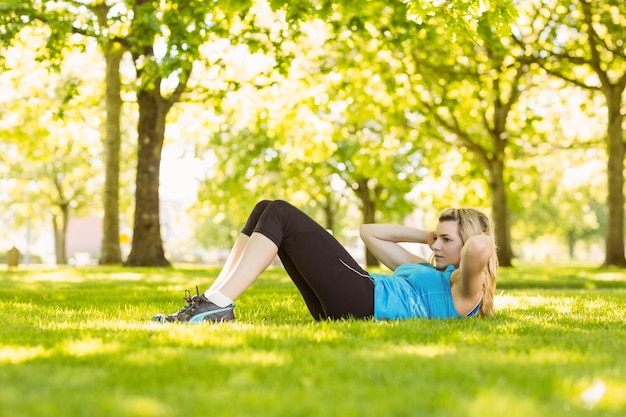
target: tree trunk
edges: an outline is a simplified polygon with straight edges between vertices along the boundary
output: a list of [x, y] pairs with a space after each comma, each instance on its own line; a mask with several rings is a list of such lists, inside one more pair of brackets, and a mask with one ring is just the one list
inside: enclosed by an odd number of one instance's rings
[[494, 223], [494, 232], [498, 250], [498, 261], [501, 266], [512, 266], [513, 252], [512, 253], [510, 224], [504, 177], [504, 165], [503, 161], [494, 159], [489, 170], [489, 182], [491, 191], [492, 209], [492, 215]]
[[625, 154], [624, 149], [621, 107], [623, 88], [613, 85], [604, 85], [603, 90], [606, 97], [609, 114], [608, 119], [607, 145], [608, 161], [607, 175], [608, 179], [608, 195], [607, 199], [608, 211], [608, 221], [605, 260], [603, 266], [611, 266], [626, 267], [624, 236], [624, 158]]
[[570, 229], [567, 233], [568, 249], [569, 260], [574, 260], [575, 256], [576, 235], [574, 231]]
[[[363, 224], [375, 223], [376, 203], [370, 196], [370, 190], [368, 186], [368, 179], [360, 179], [357, 183], [356, 193], [361, 202], [362, 206]], [[367, 267], [373, 267], [381, 265], [376, 257], [366, 248], [365, 259]]]
[[138, 155], [136, 181], [134, 227], [131, 251], [126, 262], [127, 266], [171, 266], [165, 257], [160, 228], [159, 197], [159, 179], [161, 154], [164, 138], [166, 116], [171, 105], [160, 96], [160, 90], [158, 82], [156, 86], [149, 90], [139, 89], [138, 94], [139, 113], [138, 134]]
[[69, 204], [56, 206], [60, 209], [60, 213], [53, 213], [52, 222], [53, 220], [53, 226], [55, 250], [56, 265], [63, 265], [67, 264], [67, 251], [66, 247], [67, 227], [69, 219]]
[[119, 211], [119, 180], [121, 136], [120, 119], [122, 104], [121, 94], [120, 63], [123, 56], [123, 50], [119, 49], [108, 48], [104, 52], [106, 64], [106, 90], [105, 94], [106, 112], [106, 128], [104, 149], [105, 161], [105, 178], [103, 202], [104, 213], [103, 224], [103, 234], [99, 264], [122, 264], [120, 244]]
[[330, 199], [328, 199], [326, 203], [323, 205], [323, 209], [325, 218], [325, 227], [326, 229], [334, 232], [335, 224], [335, 211], [332, 203]]

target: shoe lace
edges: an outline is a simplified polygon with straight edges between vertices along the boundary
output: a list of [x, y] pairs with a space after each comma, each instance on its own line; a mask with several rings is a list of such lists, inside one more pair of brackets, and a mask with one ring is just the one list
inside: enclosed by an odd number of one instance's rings
[[197, 285], [196, 288], [196, 295], [192, 296], [190, 290], [185, 290], [185, 296], [182, 298], [188, 303], [180, 309], [176, 314], [179, 315], [184, 314], [193, 307], [197, 304], [200, 299], [199, 289]]

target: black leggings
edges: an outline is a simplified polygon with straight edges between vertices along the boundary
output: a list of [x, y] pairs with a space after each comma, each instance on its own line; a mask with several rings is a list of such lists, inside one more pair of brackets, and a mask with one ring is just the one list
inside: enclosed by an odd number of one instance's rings
[[254, 232], [260, 233], [275, 243], [278, 248], [278, 255], [286, 271], [302, 295], [311, 314], [316, 320], [350, 318], [369, 318], [373, 316], [373, 302], [374, 286], [367, 272], [363, 270], [341, 244], [326, 230], [303, 212], [286, 202], [279, 200], [273, 201], [263, 200], [256, 205], [241, 232], [249, 236]]

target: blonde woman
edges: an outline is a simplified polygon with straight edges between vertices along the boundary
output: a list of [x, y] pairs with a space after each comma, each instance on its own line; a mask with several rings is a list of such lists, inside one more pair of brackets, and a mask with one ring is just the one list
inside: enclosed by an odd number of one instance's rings
[[[497, 260], [492, 226], [488, 217], [478, 210], [470, 208], [450, 209], [442, 211], [434, 232], [393, 225], [366, 224], [361, 227], [361, 235], [368, 248], [381, 262], [393, 271], [393, 275], [371, 274], [375, 284], [375, 317], [379, 319], [392, 319], [412, 317], [449, 318], [493, 315], [493, 301], [495, 290]], [[424, 259], [412, 254], [401, 246], [401, 242], [414, 242], [428, 244], [433, 252], [433, 262], [429, 263]]]
[[[234, 321], [234, 300], [241, 295], [272, 262], [275, 256], [279, 256], [285, 269], [301, 294], [313, 318], [317, 320], [350, 318], [387, 320], [417, 318], [455, 318], [492, 315], [496, 278], [496, 254], [491, 221], [481, 212], [471, 208], [449, 209], [442, 212], [434, 231], [421, 230], [398, 225], [366, 224], [360, 228], [361, 236], [368, 248], [381, 262], [392, 270], [392, 274], [373, 274], [362, 269], [341, 244], [321, 226], [297, 208], [284, 201], [264, 200], [255, 206], [218, 277], [206, 292], [192, 296], [187, 291], [186, 298], [187, 304], [177, 312], [170, 315], [158, 314], [152, 319], [161, 322], [177, 322], [198, 323], [204, 321]], [[433, 252], [433, 264], [402, 248], [403, 241], [428, 244]]]

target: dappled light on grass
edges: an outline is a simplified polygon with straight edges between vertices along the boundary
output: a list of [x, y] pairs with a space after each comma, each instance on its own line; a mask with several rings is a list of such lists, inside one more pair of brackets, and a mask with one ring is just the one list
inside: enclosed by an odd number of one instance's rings
[[597, 280], [605, 281], [609, 281], [626, 282], [626, 273], [623, 271], [613, 271], [611, 272], [606, 272], [584, 273], [583, 275], [590, 279]]
[[76, 357], [81, 357], [99, 354], [110, 354], [118, 352], [121, 350], [121, 345], [117, 342], [106, 342], [99, 338], [87, 338], [83, 339], [66, 341], [61, 348], [64, 353]]
[[89, 338], [85, 339], [73, 340], [66, 341], [56, 346], [49, 348], [45, 348], [42, 346], [32, 346], [28, 347], [22, 346], [3, 346], [0, 350], [0, 364], [10, 363], [15, 364], [31, 361], [35, 359], [47, 358], [53, 355], [60, 354], [75, 357], [83, 357], [93, 355], [114, 353], [120, 351], [120, 345], [115, 342], [104, 342], [100, 339], [94, 339]]
[[132, 331], [136, 332], [163, 329], [163, 324], [149, 321], [135, 322], [133, 321], [113, 320], [98, 318], [85, 321], [74, 321], [52, 322], [43, 323], [40, 325], [41, 329], [54, 331], [67, 330], [77, 331], [82, 330], [88, 330], [101, 331], [105, 330], [112, 331]]
[[536, 415], [536, 407], [534, 399], [518, 392], [514, 389], [507, 389], [499, 385], [498, 387], [488, 386], [480, 386], [474, 396], [467, 405], [466, 411], [468, 416], [532, 416]]
[[322, 323], [321, 325], [314, 328], [310, 326], [306, 329], [303, 335], [304, 337], [308, 337], [312, 342], [320, 343], [337, 341], [343, 338], [341, 334], [337, 329], [334, 329], [327, 325], [324, 325], [328, 323]]
[[388, 358], [396, 356], [401, 356], [410, 357], [412, 356], [424, 358], [434, 358], [445, 355], [453, 354], [456, 350], [454, 346], [446, 345], [421, 344], [409, 345], [406, 344], [398, 345], [389, 344], [391, 345], [382, 346], [381, 349], [374, 350], [367, 350], [366, 355], [372, 358]]
[[550, 293], [546, 295], [539, 293], [530, 294], [526, 293], [501, 293], [496, 295], [494, 303], [497, 312], [509, 312], [522, 313], [531, 310], [537, 310], [557, 316], [570, 316], [580, 314], [587, 316], [596, 316], [606, 320], [621, 319], [626, 316], [626, 307], [621, 300], [620, 294], [625, 295], [626, 291], [615, 290], [607, 294], [582, 292], [556, 293]]
[[[582, 406], [588, 409], [592, 409], [598, 407], [615, 412], [623, 412], [626, 408], [626, 384], [623, 379], [619, 381], [616, 377], [610, 378], [606, 378], [601, 379], [597, 378], [591, 381], [585, 380], [578, 383], [576, 392], [580, 391], [578, 398]], [[620, 392], [623, 395], [613, 395]]]
[[12, 278], [20, 283], [42, 282], [59, 283], [78, 283], [93, 280], [104, 279], [108, 280], [131, 281], [143, 280], [149, 278], [152, 274], [137, 272], [131, 269], [115, 272], [108, 273], [104, 271], [91, 268], [65, 267], [59, 267], [51, 269], [40, 269], [35, 270], [31, 273], [26, 273], [26, 271], [12, 275]]
[[608, 288], [615, 288], [626, 289], [626, 270], [612, 269], [614, 270], [602, 270], [595, 267], [565, 267], [553, 268], [534, 266], [528, 266], [516, 268], [500, 268], [498, 274], [498, 289], [522, 289], [526, 288], [545, 289], [586, 289], [590, 290]]
[[[601, 282], [595, 277], [583, 278], [566, 269], [565, 274], [533, 271], [538, 286], [523, 289], [504, 286], [496, 295], [496, 316], [484, 319], [450, 320], [365, 321], [355, 320], [315, 322], [285, 273], [272, 269], [237, 300], [235, 323], [165, 324], [150, 321], [154, 312], [174, 312], [183, 305], [183, 289], [192, 289], [214, 274], [214, 269], [165, 269], [77, 268], [72, 282], [39, 278], [29, 279], [28, 274], [1, 276], [0, 299], [0, 381], [6, 389], [0, 393], [0, 407], [31, 415], [81, 416], [87, 403], [95, 415], [140, 416], [203, 415], [209, 410], [216, 415], [295, 415], [362, 416], [436, 414], [450, 416], [491, 415], [552, 417], [566, 412], [570, 415], [618, 416], [625, 406], [626, 363], [622, 357], [626, 330], [626, 288], [588, 290], [581, 286], [582, 281]], [[513, 270], [505, 279], [514, 282]]]
[[502, 311], [514, 311], [518, 312], [533, 309], [548, 309], [556, 314], [567, 314], [572, 312], [577, 300], [571, 297], [559, 297], [539, 295], [513, 295], [507, 294], [505, 295], [496, 296], [494, 303], [497, 312]]
[[245, 351], [233, 352], [226, 352], [220, 355], [216, 358], [217, 362], [224, 365], [240, 365], [281, 366], [285, 365], [288, 361], [285, 356], [271, 351], [263, 351], [253, 350], [249, 351], [243, 350]]
[[619, 415], [626, 407], [626, 397], [622, 394], [626, 392], [626, 383], [622, 380], [605, 376], [600, 378], [595, 375], [591, 374], [582, 378], [567, 378], [563, 380], [561, 386], [562, 394], [565, 399], [566, 409], [577, 407], [586, 410], [596, 410], [606, 413], [610, 412]]
[[40, 282], [61, 283], [73, 283], [82, 282], [84, 278], [81, 273], [71, 269], [64, 269], [62, 270], [53, 270], [37, 272], [32, 274], [26, 274], [19, 277], [21, 283], [36, 283]]
[[5, 364], [17, 364], [37, 358], [47, 356], [47, 350], [41, 346], [8, 346], [4, 346], [0, 348], [0, 365]]
[[131, 395], [120, 392], [111, 402], [111, 407], [114, 412], [113, 414], [117, 416], [146, 417], [172, 416], [174, 412], [172, 408], [168, 406], [164, 401], [152, 397]]
[[25, 269], [5, 272], [2, 277], [3, 281], [20, 284], [29, 283], [100, 283], [112, 281], [122, 284], [126, 281], [130, 283], [136, 282], [174, 286], [178, 288], [191, 289], [197, 285], [201, 287], [209, 285], [217, 274], [218, 268], [191, 269], [161, 268], [131, 268], [115, 266], [88, 266], [84, 267], [58, 266], [47, 268], [35, 268], [31, 270]]

